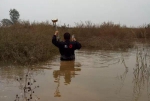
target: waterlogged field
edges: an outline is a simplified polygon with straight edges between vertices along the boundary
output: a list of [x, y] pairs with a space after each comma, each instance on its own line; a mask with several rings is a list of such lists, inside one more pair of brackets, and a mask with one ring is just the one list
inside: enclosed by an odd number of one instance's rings
[[51, 101], [109, 101], [150, 101], [150, 83], [149, 79], [150, 75], [150, 48], [142, 45], [138, 46], [130, 50], [126, 51], [89, 51], [84, 50], [76, 51], [76, 62], [60, 62], [58, 55], [51, 61], [44, 63], [45, 64], [34, 65], [30, 67], [4, 66], [6, 65], [0, 67], [0, 101]]

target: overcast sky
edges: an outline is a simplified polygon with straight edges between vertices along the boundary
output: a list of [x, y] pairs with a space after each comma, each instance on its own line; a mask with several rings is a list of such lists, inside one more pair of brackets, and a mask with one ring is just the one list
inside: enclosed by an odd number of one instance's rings
[[8, 18], [9, 20], [9, 10], [12, 9], [16, 9], [20, 14], [20, 19], [23, 20], [35, 21], [39, 22], [44, 21], [51, 21], [51, 19], [55, 19], [58, 18], [58, 23], [59, 25], [68, 24], [72, 26], [76, 23], [84, 22], [86, 21], [90, 21], [93, 23], [97, 24], [101, 24], [102, 22], [106, 22], [110, 21], [118, 24], [119, 22], [121, 25], [134, 26], [139, 26], [141, 25], [150, 23], [150, 0], [1, 0], [0, 5], [0, 21], [4, 18]]

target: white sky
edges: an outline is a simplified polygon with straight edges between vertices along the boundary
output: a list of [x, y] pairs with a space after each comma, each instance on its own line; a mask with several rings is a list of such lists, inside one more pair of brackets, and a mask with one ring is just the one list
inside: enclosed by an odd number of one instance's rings
[[121, 25], [134, 26], [138, 26], [150, 23], [150, 0], [0, 0], [0, 20], [4, 19], [5, 18], [9, 19], [9, 10], [14, 8], [15, 9], [20, 12], [20, 19], [23, 20], [35, 21], [39, 22], [44, 21], [50, 21], [51, 23], [51, 19], [55, 19], [58, 18], [58, 23], [59, 25], [68, 24], [72, 26], [76, 23], [84, 22], [86, 21], [90, 21], [93, 23], [97, 24], [101, 24], [102, 22], [106, 22], [111, 21], [118, 24], [119, 22]]

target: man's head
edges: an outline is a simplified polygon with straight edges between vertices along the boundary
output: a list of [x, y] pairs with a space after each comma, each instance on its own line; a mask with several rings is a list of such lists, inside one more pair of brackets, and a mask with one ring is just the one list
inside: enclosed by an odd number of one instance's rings
[[70, 40], [70, 33], [66, 32], [65, 34], [64, 32], [64, 39], [66, 40]]

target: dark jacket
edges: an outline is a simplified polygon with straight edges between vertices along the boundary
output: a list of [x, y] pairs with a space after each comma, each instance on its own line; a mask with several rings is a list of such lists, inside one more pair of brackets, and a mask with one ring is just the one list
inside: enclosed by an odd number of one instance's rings
[[52, 42], [53, 44], [59, 48], [59, 51], [61, 55], [60, 59], [63, 60], [75, 60], [75, 56], [74, 52], [76, 49], [80, 49], [81, 48], [81, 44], [79, 42], [75, 41], [68, 41], [70, 40], [64, 41], [57, 41], [56, 35], [53, 35]]

